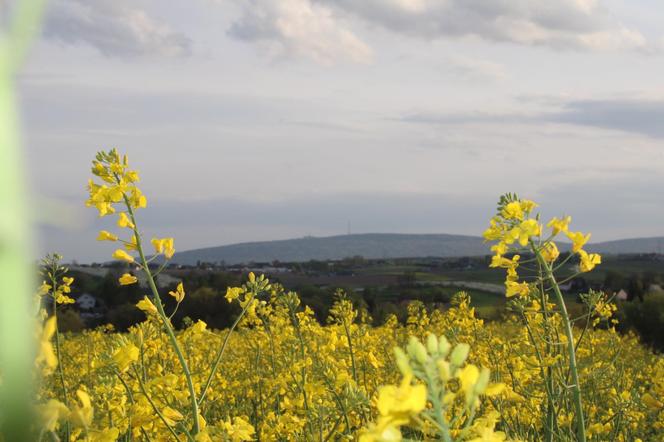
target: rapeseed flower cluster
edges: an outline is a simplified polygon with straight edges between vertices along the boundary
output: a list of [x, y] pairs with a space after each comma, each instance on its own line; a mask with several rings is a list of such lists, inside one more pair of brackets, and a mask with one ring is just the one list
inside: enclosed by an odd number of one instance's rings
[[[309, 440], [314, 439], [347, 440], [439, 440], [437, 421], [442, 415], [449, 423], [451, 440], [540, 440], [547, 431], [547, 400], [536, 346], [527, 340], [528, 328], [535, 330], [543, 326], [535, 310], [523, 313], [530, 317], [527, 327], [517, 314], [506, 323], [486, 323], [477, 318], [467, 296], [460, 296], [454, 306], [444, 312], [413, 303], [408, 325], [392, 319], [378, 327], [362, 321], [363, 312], [353, 306], [354, 321], [348, 324], [351, 346], [343, 324], [333, 317], [323, 326], [305, 306], [294, 307], [295, 299], [279, 285], [270, 283], [270, 290], [253, 299], [258, 306], [252, 319], [246, 313], [234, 332], [209, 330], [201, 320], [177, 334], [178, 342], [185, 348], [199, 399], [217, 357], [216, 351], [227, 341], [219, 366], [212, 378], [200, 408], [201, 430], [196, 440]], [[75, 441], [118, 430], [119, 440], [176, 440], [170, 429], [184, 442], [192, 430], [185, 425], [189, 398], [187, 383], [176, 355], [156, 321], [149, 320], [131, 328], [127, 334], [110, 333], [104, 328], [67, 335], [62, 342], [66, 389], [74, 399], [79, 389], [89, 394], [93, 411], [87, 437], [83, 428]], [[611, 329], [589, 328], [577, 351], [590, 440], [655, 441], [662, 430], [659, 385], [662, 358], [640, 345], [634, 336], [621, 336]], [[568, 400], [555, 409], [555, 431], [574, 434], [572, 404]], [[44, 405], [61, 397], [57, 372], [46, 376], [40, 399]], [[63, 435], [69, 415], [55, 402], [49, 423], [57, 434]], [[542, 363], [556, 373], [563, 360], [547, 356]], [[436, 391], [445, 413], [435, 414], [432, 391]], [[472, 407], [476, 411], [467, 431], [463, 431]], [[353, 357], [358, 377], [353, 376]], [[343, 311], [347, 306], [336, 304]]]
[[[172, 238], [153, 238], [154, 256], [146, 257], [135, 211], [147, 204], [137, 185], [138, 175], [116, 151], [98, 154], [92, 172], [103, 182], [89, 184], [90, 204], [103, 216], [117, 215], [117, 225], [126, 236], [102, 230], [97, 239], [124, 244], [112, 256], [134, 264], [136, 271], [121, 275], [118, 285], [134, 284], [144, 278], [150, 290], [136, 307], [146, 313], [146, 320], [120, 335], [105, 327], [64, 336], [57, 331], [57, 305], [65, 304], [73, 282], [55, 260], [46, 261], [45, 281], [39, 292], [55, 306], [36, 335], [40, 351], [36, 363], [42, 381], [37, 400], [39, 440], [95, 441], [310, 441], [355, 440], [365, 441], [438, 440], [446, 441], [571, 440], [658, 441], [663, 430], [664, 361], [630, 335], [620, 336], [613, 327], [613, 303], [603, 294], [591, 292], [583, 298], [585, 310], [580, 318], [569, 319], [556, 277], [564, 260], [553, 238], [562, 233], [571, 241], [571, 253], [579, 262], [578, 271], [590, 270], [601, 258], [583, 250], [590, 236], [569, 231], [570, 217], [555, 218], [546, 226], [551, 231], [545, 239], [532, 201], [505, 196], [484, 237], [495, 242], [491, 266], [506, 269], [506, 294], [510, 299], [511, 314], [502, 323], [486, 323], [477, 317], [468, 294], [456, 294], [449, 308], [432, 310], [419, 301], [410, 302], [404, 324], [391, 315], [383, 325], [373, 326], [370, 315], [339, 290], [324, 326], [296, 294], [260, 275], [249, 274], [244, 285], [227, 289], [225, 299], [241, 309], [229, 330], [210, 330], [204, 321], [191, 321], [185, 329], [175, 332], [161, 297], [172, 296], [178, 305], [188, 300], [182, 283], [163, 296], [155, 287], [149, 263], [161, 257], [166, 262], [175, 252]], [[571, 320], [586, 325], [572, 334]]]

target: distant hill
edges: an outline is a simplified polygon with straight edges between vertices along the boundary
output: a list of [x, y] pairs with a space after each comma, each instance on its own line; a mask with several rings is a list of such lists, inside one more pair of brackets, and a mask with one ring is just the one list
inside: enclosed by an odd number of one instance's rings
[[637, 238], [616, 240], [607, 242], [594, 243], [587, 248], [590, 250], [605, 254], [628, 254], [651, 253], [664, 253], [664, 237], [650, 237], [646, 238]]
[[223, 260], [228, 264], [255, 262], [269, 262], [276, 260], [287, 262], [339, 259], [358, 255], [367, 258], [386, 258], [439, 256], [446, 257], [483, 255], [489, 252], [481, 237], [441, 234], [353, 234], [327, 237], [306, 237], [297, 239], [244, 243], [179, 252], [174, 255], [172, 262], [183, 264], [194, 264], [198, 261], [218, 262]]
[[[489, 254], [489, 245], [484, 243], [482, 237], [444, 234], [388, 234], [374, 233], [333, 236], [327, 237], [308, 237], [285, 240], [243, 243], [178, 252], [174, 256], [172, 262], [180, 264], [194, 264], [198, 261], [209, 262], [225, 262], [229, 264], [256, 262], [270, 262], [276, 260], [288, 262], [341, 259], [357, 255], [372, 259], [387, 258], [479, 256]], [[654, 253], [662, 251], [664, 247], [664, 238], [637, 238], [598, 243], [588, 246], [588, 250], [606, 254], [631, 253]]]

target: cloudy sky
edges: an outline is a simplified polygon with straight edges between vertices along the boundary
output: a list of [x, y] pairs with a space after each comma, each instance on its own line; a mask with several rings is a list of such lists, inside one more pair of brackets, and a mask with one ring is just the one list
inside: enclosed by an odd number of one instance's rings
[[511, 190], [540, 202], [546, 215], [570, 213], [579, 229], [592, 231], [595, 241], [664, 234], [664, 10], [658, 0], [276, 0], [51, 0], [43, 34], [19, 80], [28, 148], [27, 152], [37, 216], [44, 225], [40, 250], [54, 250], [81, 261], [107, 259], [112, 249], [94, 241], [95, 230], [113, 225], [110, 219], [98, 220], [93, 210], [83, 207], [90, 162], [96, 150], [118, 147], [140, 171], [150, 207], [140, 215], [146, 235], [174, 236], [179, 250], [238, 242], [345, 233], [350, 220], [353, 232], [415, 232], [480, 234], [500, 194]]

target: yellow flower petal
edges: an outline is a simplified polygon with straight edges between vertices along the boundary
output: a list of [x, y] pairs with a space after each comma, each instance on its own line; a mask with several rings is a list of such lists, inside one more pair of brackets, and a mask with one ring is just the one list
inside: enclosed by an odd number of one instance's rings
[[133, 284], [137, 282], [138, 278], [128, 273], [124, 273], [119, 279], [119, 283], [124, 286], [125, 285], [129, 285]]

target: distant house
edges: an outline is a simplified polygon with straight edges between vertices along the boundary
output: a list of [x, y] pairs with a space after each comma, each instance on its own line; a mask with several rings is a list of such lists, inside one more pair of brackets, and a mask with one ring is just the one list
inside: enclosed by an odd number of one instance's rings
[[[177, 284], [183, 281], [179, 278], [177, 278], [166, 273], [159, 273], [155, 278], [155, 282], [158, 288], [162, 288]], [[141, 287], [148, 288], [149, 286], [147, 278], [143, 272], [135, 272], [135, 274], [138, 278], [138, 282]]]
[[85, 320], [93, 320], [102, 318], [106, 311], [105, 303], [100, 299], [88, 293], [82, 293], [76, 300], [76, 304], [79, 310], [81, 318]]
[[82, 293], [76, 300], [77, 307], [81, 310], [90, 310], [94, 309], [97, 304], [97, 299], [92, 295], [88, 293]]

